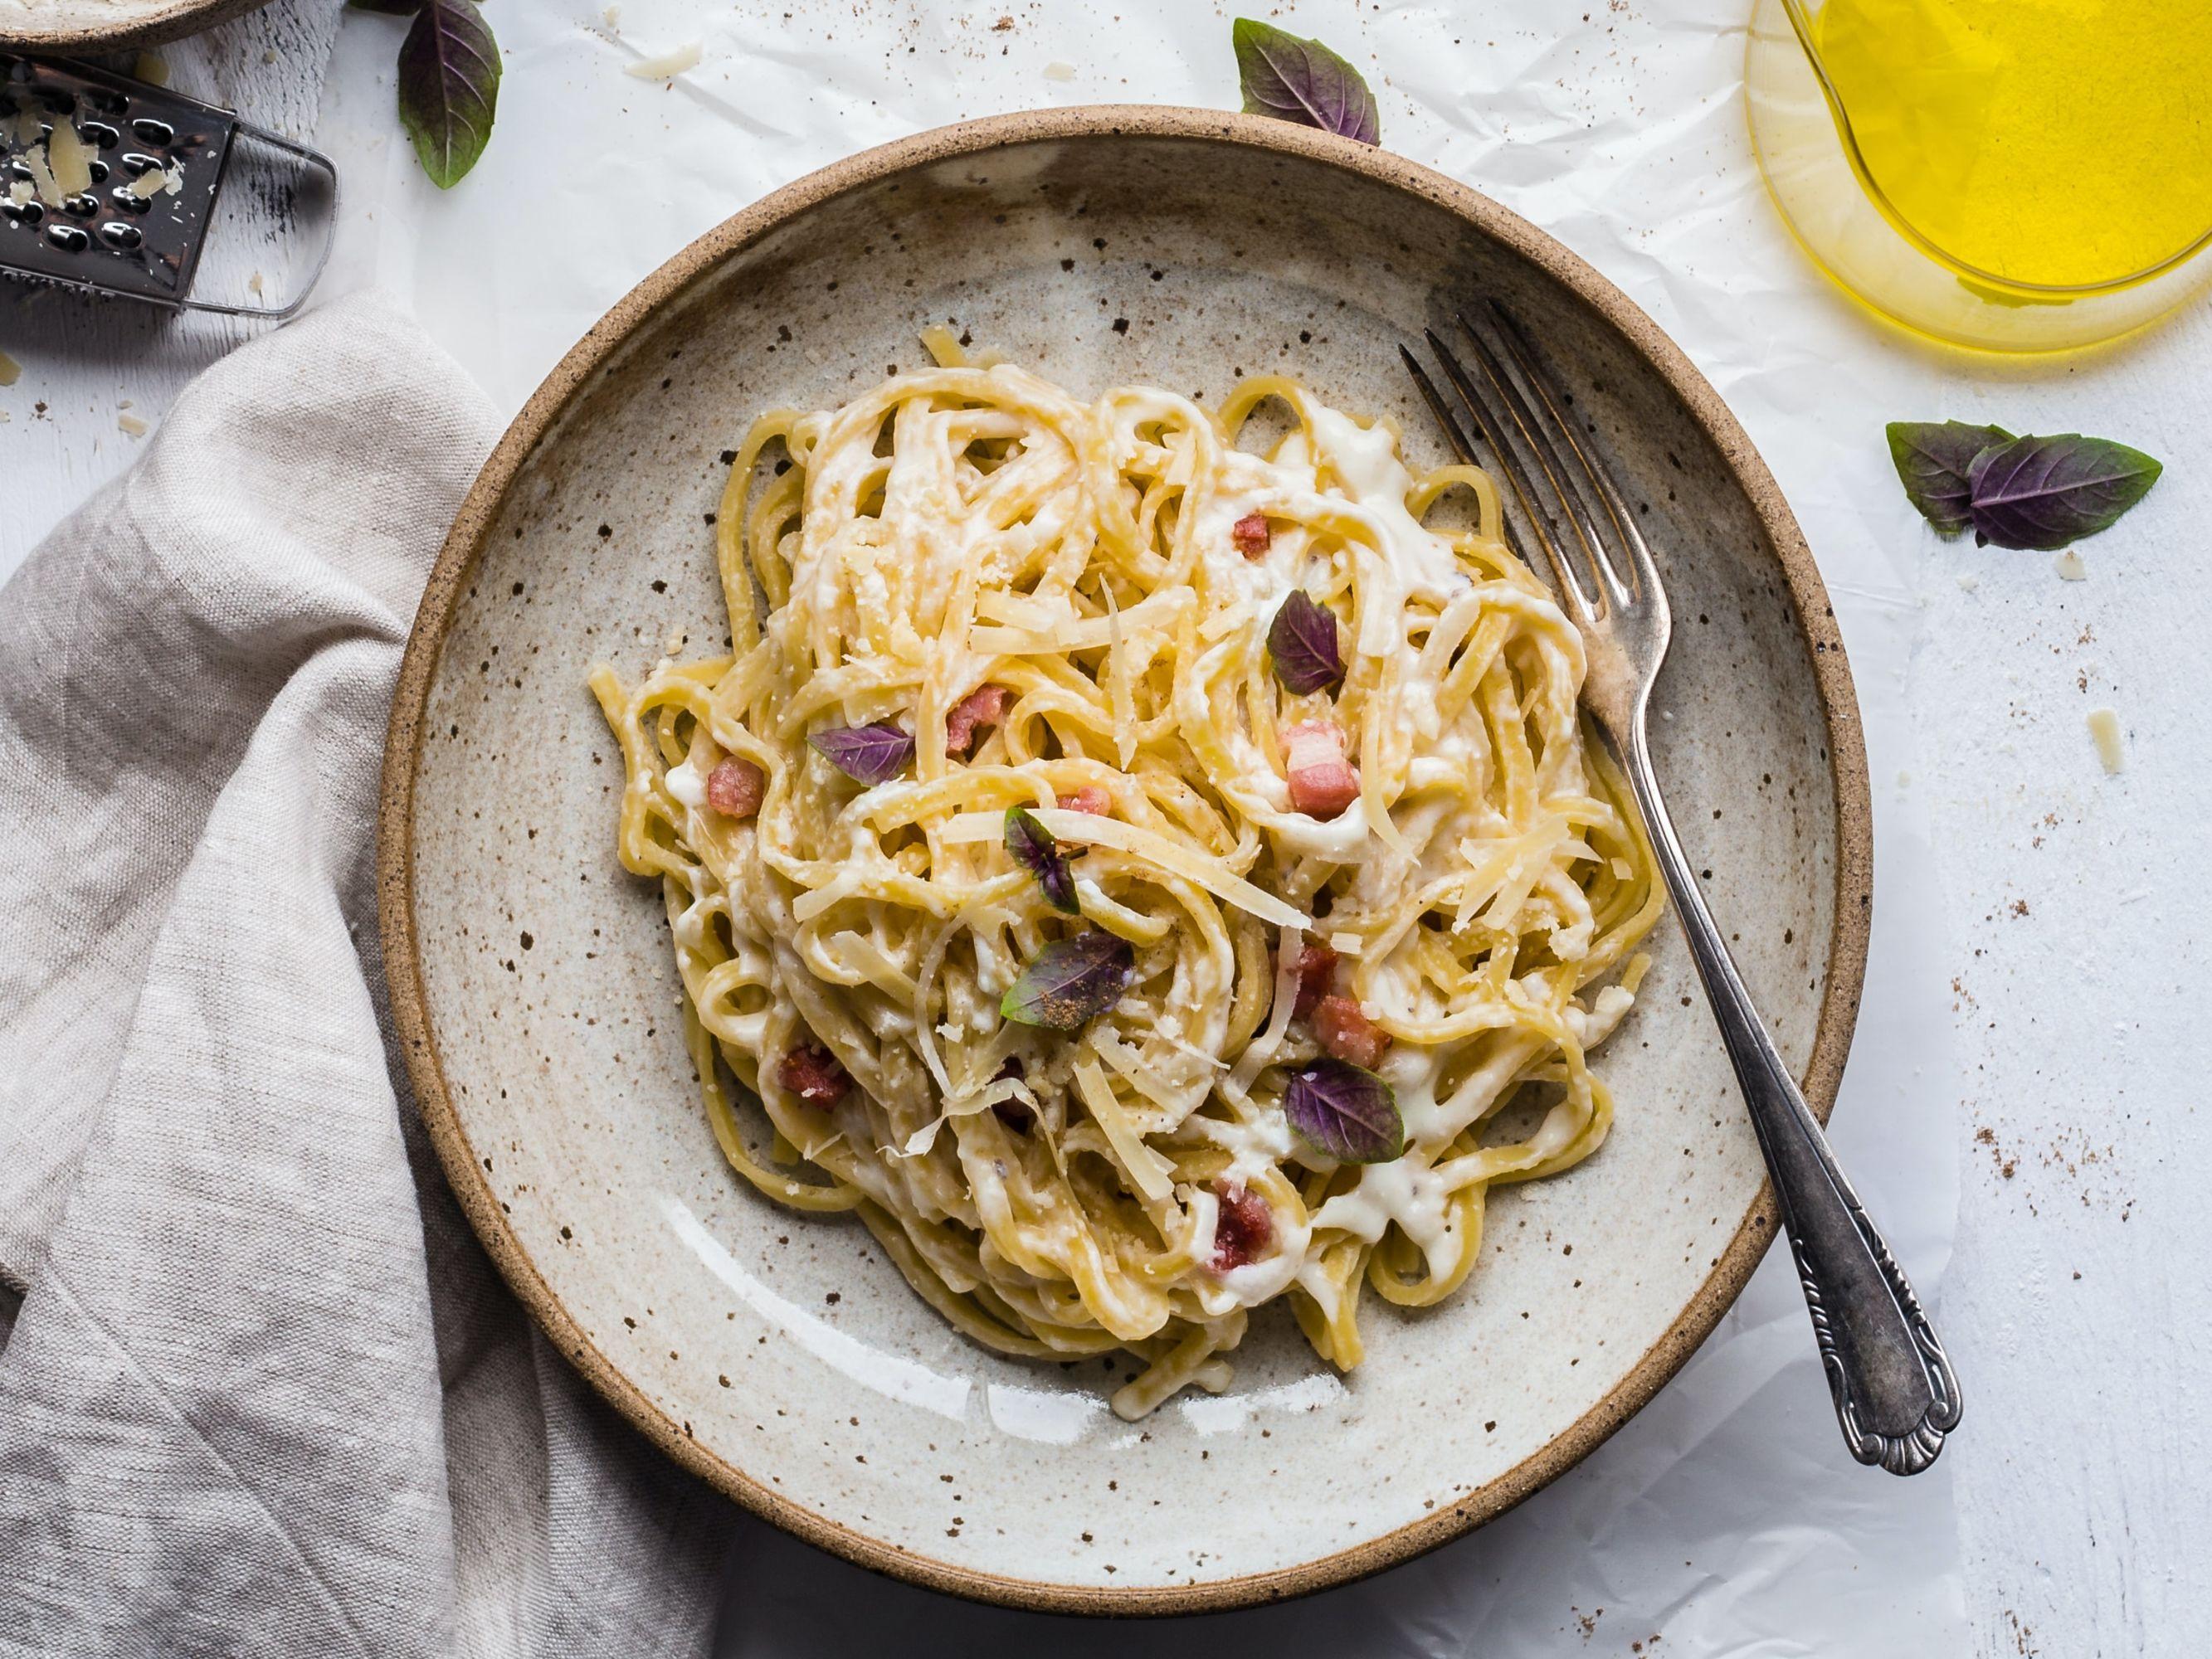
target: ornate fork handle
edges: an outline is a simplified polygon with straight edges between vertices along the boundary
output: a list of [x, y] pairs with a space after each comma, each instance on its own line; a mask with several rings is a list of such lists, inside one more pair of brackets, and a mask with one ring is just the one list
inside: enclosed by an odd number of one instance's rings
[[1745, 1098], [1772, 1179], [1843, 1433], [1854, 1458], [1901, 1475], [1917, 1474], [1933, 1463], [1961, 1410], [1953, 1369], [1909, 1282], [1831, 1152], [1827, 1140], [1759, 1016], [1676, 836], [1651, 767], [1640, 701], [1624, 749], [1627, 775], [1656, 848], [1658, 861]]

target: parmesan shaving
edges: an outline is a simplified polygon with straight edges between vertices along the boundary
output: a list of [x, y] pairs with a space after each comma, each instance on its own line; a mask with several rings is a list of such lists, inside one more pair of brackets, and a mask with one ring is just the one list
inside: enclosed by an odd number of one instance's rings
[[50, 164], [46, 147], [41, 143], [28, 149], [21, 158], [24, 166], [30, 171], [39, 199], [46, 207], [59, 210], [65, 205], [66, 198]]
[[1152, 1203], [1165, 1202], [1173, 1194], [1174, 1166], [1165, 1157], [1146, 1143], [1114, 1092], [1097, 1059], [1087, 1058], [1077, 1062], [1073, 1072], [1085, 1103], [1136, 1189]]
[[694, 41], [659, 55], [641, 58], [625, 66], [624, 74], [639, 79], [671, 79], [697, 66], [702, 57], [702, 45]]
[[2087, 724], [2104, 771], [2109, 775], [2121, 774], [2124, 769], [2125, 760], [2122, 729], [2115, 710], [2106, 708], [2092, 711], [2087, 717]]
[[1039, 809], [1034, 816], [1059, 840], [1114, 848], [1176, 876], [1264, 921], [1278, 925], [1304, 928], [1310, 918], [1291, 905], [1234, 874], [1219, 860], [1199, 855], [1150, 830], [1115, 819], [1064, 809]]
[[64, 197], [78, 196], [90, 190], [94, 182], [89, 162], [96, 152], [84, 143], [73, 125], [68, 118], [58, 118], [47, 143], [47, 151], [55, 181]]
[[940, 324], [932, 324], [920, 330], [920, 340], [939, 367], [950, 368], [964, 367], [968, 363], [965, 350], [949, 328]]

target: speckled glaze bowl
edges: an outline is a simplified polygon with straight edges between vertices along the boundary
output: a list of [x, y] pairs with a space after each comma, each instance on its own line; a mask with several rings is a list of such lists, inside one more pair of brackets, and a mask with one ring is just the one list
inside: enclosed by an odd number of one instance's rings
[[595, 659], [638, 676], [677, 633], [723, 638], [709, 541], [728, 447], [763, 407], [828, 407], [923, 359], [916, 331], [939, 321], [1082, 391], [1147, 380], [1218, 400], [1241, 373], [1293, 369], [1339, 406], [1395, 416], [1417, 454], [1443, 459], [1394, 349], [1480, 295], [1505, 300], [1585, 395], [1577, 407], [1641, 507], [1681, 621], [1655, 722], [1668, 795], [1745, 973], [1824, 1117], [1847, 1049], [1869, 936], [1869, 811], [1863, 750], [1842, 647], [1811, 557], [1771, 477], [1715, 393], [1646, 317], [1565, 249], [1471, 190], [1389, 154], [1267, 119], [1169, 108], [1103, 107], [1011, 115], [927, 133], [850, 159], [769, 197], [694, 244], [616, 307], [546, 380], [485, 466], [434, 570], [406, 659], [389, 738], [380, 848], [384, 933], [394, 1007], [417, 1097], [456, 1192], [516, 1291], [581, 1372], [672, 1457], [763, 1516], [851, 1559], [949, 1592], [1041, 1608], [1176, 1613], [1294, 1595], [1386, 1566], [1481, 1524], [1588, 1455], [1672, 1376], [1739, 1291], [1775, 1231], [1759, 1156], [1679, 939], [1663, 927], [1639, 1008], [1602, 1054], [1620, 1104], [1609, 1142], [1581, 1168], [1493, 1198], [1483, 1264], [1457, 1298], [1425, 1314], [1371, 1307], [1367, 1364], [1342, 1378], [1312, 1357], [1282, 1307], [1255, 1318], [1226, 1395], [1179, 1398], [1134, 1426], [1107, 1409], [1116, 1364], [1012, 1362], [973, 1347], [914, 1296], [857, 1222], [785, 1212], [726, 1169], [695, 1097], [659, 890], [623, 873], [613, 851], [621, 763], [584, 684]]
[[267, 0], [0, 0], [0, 47], [47, 52], [105, 52], [150, 45], [180, 38], [267, 3]]

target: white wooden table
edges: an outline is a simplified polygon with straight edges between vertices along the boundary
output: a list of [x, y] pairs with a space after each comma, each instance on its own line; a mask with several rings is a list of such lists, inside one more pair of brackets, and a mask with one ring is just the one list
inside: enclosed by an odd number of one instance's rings
[[[1371, 70], [1394, 145], [1481, 185], [1569, 240], [1661, 319], [1721, 386], [1778, 471], [1826, 567], [1852, 647], [1889, 630], [1901, 674], [1860, 672], [1881, 813], [1883, 924], [1942, 965], [1887, 997], [1880, 942], [1860, 1052], [1915, 1029], [1936, 1034], [1905, 1108], [1947, 1123], [1958, 1162], [1956, 1242], [1936, 1300], [1967, 1396], [1966, 1422], [1949, 1450], [1975, 1651], [1990, 1656], [2179, 1653], [2210, 1617], [2212, 1212], [2197, 1174], [2212, 1152], [2197, 1043], [2212, 1015], [2212, 748], [2198, 705], [2212, 652], [2212, 313], [2200, 310], [2100, 359], [2027, 369], [1935, 357], [1862, 320], [1804, 267], [1747, 195], [1733, 0], [1612, 0], [1589, 23], [1513, 0], [1463, 5], [1467, 59], [1440, 66], [1392, 53], [1416, 23], [1348, 0], [1308, 0], [1279, 21], [1328, 39]], [[442, 201], [413, 179], [390, 111], [391, 24], [339, 15], [331, 0], [286, 0], [167, 53], [179, 82], [331, 149], [348, 179], [343, 283], [394, 285], [501, 402], [516, 404], [553, 357], [641, 271], [754, 193], [854, 146], [956, 115], [1059, 100], [1231, 101], [1224, 10], [1218, 61], [1187, 62], [1099, 31], [1072, 6], [921, 0], [878, 9], [786, 0], [765, 22], [699, 16], [676, 0], [634, 0], [618, 39], [581, 0], [564, 0], [585, 70], [514, 51], [519, 0], [490, 0], [511, 55], [495, 156], [562, 118], [563, 77], [707, 33], [708, 62], [679, 89], [631, 82], [620, 98], [624, 118], [650, 125], [660, 97], [725, 100], [732, 139], [720, 192], [657, 195], [632, 247], [592, 258], [583, 228], [547, 238], [547, 287], [511, 327], [499, 302], [517, 267], [495, 252], [487, 283], [469, 289], [465, 191], [501, 188], [487, 171]], [[155, 422], [183, 381], [247, 333], [60, 297], [0, 295], [0, 346], [24, 364], [21, 382], [0, 392], [0, 575], [136, 452], [119, 406]], [[2094, 430], [2152, 450], [2170, 470], [2125, 526], [2086, 546], [2087, 581], [2061, 581], [2048, 556], [1935, 544], [1896, 497], [1867, 388], [1891, 416], [1992, 419], [2020, 431]], [[2127, 771], [2104, 776], [2083, 723], [2098, 706], [2115, 708], [2127, 732]], [[830, 53], [835, 67], [760, 118], [746, 82], [801, 72]], [[1844, 1115], [1838, 1138], [1878, 1200], [1885, 1145]], [[1536, 87], [1544, 118], [1494, 131], [1483, 117], [1483, 76], [1500, 102]], [[1821, 376], [1852, 413], [1834, 421]], [[716, 175], [685, 157], [684, 182]], [[1127, 0], [1133, 18], [1170, 0]]]

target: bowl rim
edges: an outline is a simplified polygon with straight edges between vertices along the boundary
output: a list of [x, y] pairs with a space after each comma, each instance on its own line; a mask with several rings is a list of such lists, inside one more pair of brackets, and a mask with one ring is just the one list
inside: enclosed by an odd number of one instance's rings
[[1321, 162], [1420, 197], [1456, 216], [1561, 282], [1608, 323], [1667, 384], [1717, 448], [1776, 554], [1822, 709], [1837, 827], [1833, 935], [1804, 1096], [1823, 1122], [1832, 1109], [1855, 1024], [1871, 931], [1872, 815], [1860, 719], [1840, 633], [1809, 548], [1773, 477], [1738, 422], [1685, 355], [1627, 296], [1558, 240], [1466, 185], [1389, 151], [1270, 118], [1175, 106], [1095, 105], [1009, 112], [926, 131], [850, 155], [768, 194], [690, 243], [623, 297], [557, 364], [507, 428], [469, 491], [432, 570], [406, 647], [390, 721], [380, 790], [377, 878], [381, 936], [392, 1011], [418, 1107], [458, 1201], [510, 1287], [584, 1379], [674, 1462], [761, 1517], [846, 1559], [915, 1584], [988, 1603], [1063, 1613], [1170, 1615], [1249, 1607], [1334, 1587], [1408, 1560], [1492, 1520], [1572, 1468], [1643, 1407], [1699, 1346], [1735, 1300], [1774, 1238], [1779, 1212], [1767, 1182], [1692, 1298], [1618, 1384], [1557, 1437], [1458, 1502], [1350, 1547], [1295, 1565], [1194, 1585], [1103, 1586], [1029, 1579], [955, 1565], [875, 1538], [787, 1498], [698, 1443], [598, 1348], [541, 1274], [501, 1211], [447, 1091], [424, 994], [413, 907], [413, 794], [426, 735], [427, 699], [471, 569], [517, 473], [599, 368], [665, 305], [726, 260], [808, 208], [919, 167], [1041, 141], [1126, 137], [1217, 143]]
[[155, 46], [190, 35], [269, 3], [269, 0], [152, 0], [151, 9], [108, 21], [70, 27], [26, 22], [0, 30], [0, 49], [39, 52], [95, 52]]

